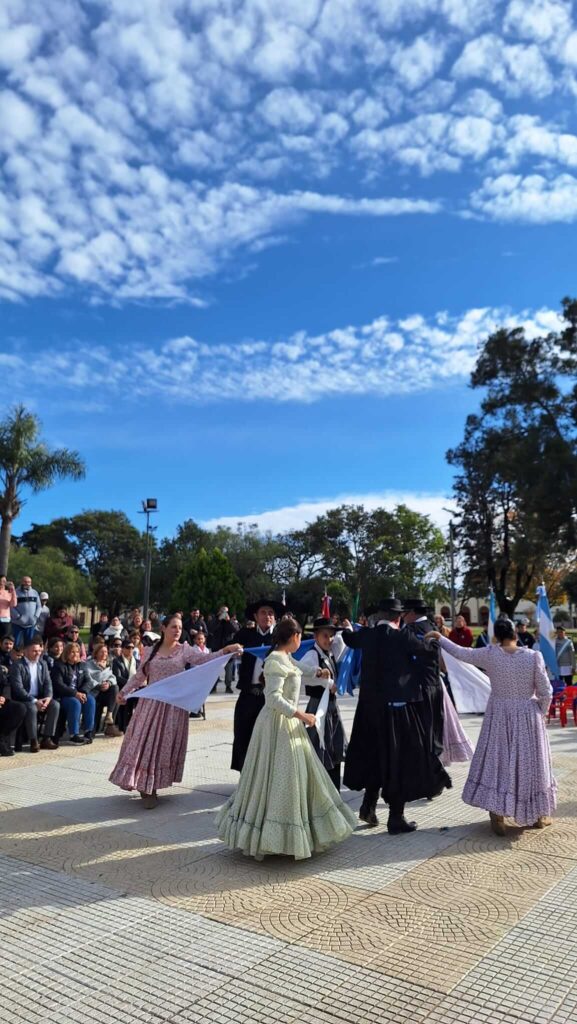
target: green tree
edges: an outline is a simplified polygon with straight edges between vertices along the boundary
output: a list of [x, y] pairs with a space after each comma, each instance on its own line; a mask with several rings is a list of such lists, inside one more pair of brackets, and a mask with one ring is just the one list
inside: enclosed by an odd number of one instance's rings
[[89, 579], [76, 569], [67, 564], [64, 553], [59, 549], [47, 547], [35, 553], [24, 547], [13, 547], [10, 554], [10, 569], [15, 581], [26, 575], [30, 576], [36, 589], [48, 591], [50, 608], [55, 609], [60, 604], [90, 606], [94, 600], [94, 594]]
[[359, 592], [362, 604], [371, 603], [383, 593], [411, 594], [420, 591], [431, 599], [445, 587], [447, 576], [445, 542], [441, 532], [428, 517], [401, 505], [391, 511], [381, 508], [370, 511], [361, 506], [349, 506], [343, 505], [318, 518], [308, 528], [312, 541], [313, 550], [322, 555], [324, 575], [344, 584], [351, 599]]
[[214, 546], [212, 535], [200, 527], [191, 518], [178, 526], [174, 538], [166, 538], [161, 541], [153, 558], [151, 578], [151, 597], [154, 604], [161, 608], [167, 609], [170, 605], [174, 583], [183, 565], [202, 548], [209, 550]]
[[242, 609], [244, 598], [242, 586], [227, 557], [217, 547], [209, 552], [202, 547], [198, 554], [190, 556], [187, 562], [182, 567], [173, 587], [172, 598], [173, 607], [185, 610], [197, 607], [206, 613], [216, 610], [220, 605], [225, 604], [232, 610]]
[[22, 542], [32, 550], [41, 550], [46, 546], [57, 547], [63, 552], [67, 563], [80, 571], [91, 583], [98, 606], [114, 614], [127, 605], [140, 603], [143, 590], [146, 537], [132, 525], [124, 512], [115, 511], [87, 510], [73, 517], [56, 519], [45, 525], [34, 525], [22, 535]]
[[20, 513], [25, 502], [23, 494], [27, 489], [35, 494], [52, 487], [56, 481], [63, 479], [81, 479], [85, 474], [85, 465], [78, 452], [65, 448], [52, 449], [40, 437], [40, 421], [34, 414], [27, 412], [23, 405], [17, 405], [0, 424], [0, 573], [7, 573], [13, 524]]
[[218, 527], [210, 536], [210, 546], [216, 548], [226, 556], [240, 582], [246, 601], [255, 600], [264, 594], [272, 597], [279, 592], [279, 585], [274, 575], [275, 562], [281, 550], [279, 540], [270, 534], [260, 534], [255, 524], [246, 526], [239, 524], [235, 530], [225, 527]]
[[521, 597], [534, 595], [535, 586], [551, 563], [556, 564], [574, 550], [577, 542], [577, 383], [577, 302], [565, 298], [559, 331], [538, 338], [528, 337], [523, 328], [499, 329], [484, 342], [471, 378], [471, 387], [484, 391], [479, 413], [468, 416], [462, 443], [447, 453], [448, 462], [458, 468], [454, 491], [461, 513], [459, 532], [460, 542], [471, 584], [482, 591], [493, 585], [501, 611], [512, 614]]

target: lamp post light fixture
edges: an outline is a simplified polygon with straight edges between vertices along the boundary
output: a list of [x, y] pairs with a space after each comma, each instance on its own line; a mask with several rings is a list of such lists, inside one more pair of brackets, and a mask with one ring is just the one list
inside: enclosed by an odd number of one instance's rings
[[150, 515], [158, 510], [157, 498], [148, 498], [142, 500], [142, 509], [138, 511], [146, 516], [146, 541], [145, 564], [144, 594], [143, 605], [143, 620], [148, 618], [150, 594], [152, 555], [153, 544], [152, 543], [152, 535], [155, 528], [151, 526], [150, 519]]

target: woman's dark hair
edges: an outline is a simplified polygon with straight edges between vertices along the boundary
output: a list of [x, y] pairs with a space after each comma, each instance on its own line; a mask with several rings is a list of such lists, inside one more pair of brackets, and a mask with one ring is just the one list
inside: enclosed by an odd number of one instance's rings
[[511, 640], [516, 639], [516, 632], [514, 623], [509, 619], [505, 617], [501, 617], [496, 620], [494, 626], [494, 635], [496, 640], [500, 643], [506, 640]]
[[61, 638], [57, 637], [53, 637], [48, 641], [47, 648], [48, 653], [49, 653], [56, 648], [57, 644], [63, 644], [63, 651], [64, 649], [64, 642]]
[[302, 634], [302, 629], [299, 623], [293, 617], [286, 617], [276, 624], [272, 634], [272, 646], [269, 655], [280, 646], [284, 646], [295, 634]]
[[[150, 664], [158, 652], [164, 640], [164, 635], [152, 645], [150, 656], [149, 657], [143, 666], [143, 673], [147, 681], [149, 676]], [[182, 615], [179, 611], [168, 614], [164, 619], [162, 625], [165, 628], [169, 626], [173, 619], [178, 618], [181, 622], [182, 626]]]

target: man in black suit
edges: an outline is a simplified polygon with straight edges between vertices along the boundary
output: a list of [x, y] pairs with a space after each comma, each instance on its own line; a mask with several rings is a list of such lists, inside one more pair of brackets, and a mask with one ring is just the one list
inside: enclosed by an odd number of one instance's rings
[[[420, 706], [424, 728], [428, 736], [431, 750], [437, 757], [441, 757], [443, 752], [444, 705], [443, 686], [441, 678], [439, 653], [438, 648], [429, 651], [415, 662], [415, 669], [420, 679], [423, 696], [423, 700]], [[421, 597], [405, 600], [404, 627], [413, 635], [422, 640], [428, 632], [435, 628], [434, 623], [429, 619], [427, 606]]]
[[[53, 691], [50, 673], [47, 663], [42, 659], [43, 647], [40, 636], [33, 636], [24, 649], [24, 656], [12, 664], [8, 678], [12, 700], [25, 705], [25, 715], [24, 720], [28, 737], [30, 741], [30, 752], [34, 753], [41, 749], [57, 749], [53, 737], [56, 731], [59, 714], [59, 703], [53, 699]], [[44, 713], [44, 736], [40, 744], [38, 740], [38, 712]]]
[[[245, 651], [241, 658], [237, 688], [240, 692], [235, 708], [234, 721], [234, 736], [231, 768], [241, 772], [256, 720], [265, 702], [264, 694], [263, 661]], [[234, 638], [235, 642], [245, 647], [270, 646], [276, 620], [286, 613], [286, 607], [278, 602], [264, 598], [248, 606], [245, 613], [245, 619], [255, 621], [255, 628], [244, 627], [240, 629]]]
[[344, 629], [342, 636], [346, 646], [363, 651], [359, 697], [345, 763], [344, 784], [350, 789], [366, 791], [358, 816], [370, 826], [377, 826], [376, 806], [380, 792], [389, 807], [388, 830], [391, 835], [414, 831], [417, 825], [404, 819], [405, 802], [437, 795], [452, 784], [438, 757], [432, 754], [423, 730], [419, 707], [423, 699], [422, 685], [419, 675], [415, 670], [416, 660], [426, 656], [437, 646], [436, 641], [425, 641], [400, 628], [403, 607], [397, 598], [383, 598], [378, 603], [375, 628], [364, 628], [356, 632]]

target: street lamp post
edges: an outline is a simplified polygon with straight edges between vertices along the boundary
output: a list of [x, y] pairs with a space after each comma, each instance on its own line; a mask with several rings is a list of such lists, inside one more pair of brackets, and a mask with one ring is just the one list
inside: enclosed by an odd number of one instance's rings
[[157, 511], [157, 498], [147, 498], [142, 501], [142, 508], [139, 513], [146, 515], [146, 543], [145, 566], [144, 592], [143, 607], [143, 620], [148, 618], [150, 594], [152, 555], [152, 533], [155, 528], [150, 525], [150, 514]]
[[[452, 517], [449, 523], [449, 544], [450, 566], [450, 595], [451, 617], [452, 628], [455, 624], [456, 604], [455, 569], [455, 529]], [[443, 510], [449, 513], [451, 517], [459, 515], [455, 511], [444, 507]]]

